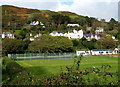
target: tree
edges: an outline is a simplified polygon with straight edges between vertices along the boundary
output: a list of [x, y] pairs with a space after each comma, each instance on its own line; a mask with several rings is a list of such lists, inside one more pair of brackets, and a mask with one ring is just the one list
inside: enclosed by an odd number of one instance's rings
[[84, 41], [83, 42], [83, 46], [86, 47], [86, 48], [92, 50], [90, 49], [94, 49], [94, 43], [91, 41], [86, 41], [88, 40]]
[[111, 18], [110, 21], [110, 23], [115, 24], [117, 24], [117, 21], [113, 18]]
[[78, 46], [79, 45], [79, 41], [77, 40], [72, 40], [73, 46]]
[[52, 15], [52, 20], [54, 24], [57, 24], [57, 26], [60, 26], [61, 24], [68, 23], [70, 20], [69, 16], [58, 14], [56, 15]]
[[109, 30], [113, 30], [115, 28], [115, 24], [117, 24], [117, 21], [113, 18], [111, 18], [109, 24]]
[[22, 40], [15, 39], [11, 39], [5, 38], [7, 39], [4, 39], [2, 43], [3, 43], [2, 47], [3, 53], [4, 55], [18, 53], [24, 53], [24, 51], [23, 44], [24, 44]]
[[87, 22], [86, 18], [82, 17], [78, 17], [74, 19], [74, 22], [80, 24], [82, 26], [86, 24]]
[[59, 52], [68, 52], [72, 51], [73, 44], [72, 43], [68, 38], [64, 37], [54, 37], [47, 35], [43, 35], [39, 37], [29, 44], [28, 50], [31, 52], [39, 52], [40, 54], [40, 52], [44, 53]]
[[116, 36], [117, 39], [120, 40], [120, 34], [119, 32]]
[[88, 16], [84, 17], [86, 18], [87, 23], [90, 27], [94, 24], [93, 23], [97, 21], [98, 20], [92, 17], [89, 18]]
[[23, 30], [21, 30], [17, 36], [16, 34], [17, 39], [25, 39], [26, 35], [26, 32]]
[[101, 47], [101, 49], [110, 49], [115, 47], [116, 43], [114, 40], [114, 38], [113, 40], [111, 36], [107, 36], [105, 37], [101, 37], [97, 42]]
[[102, 22], [106, 22], [106, 20], [105, 19], [101, 19]]

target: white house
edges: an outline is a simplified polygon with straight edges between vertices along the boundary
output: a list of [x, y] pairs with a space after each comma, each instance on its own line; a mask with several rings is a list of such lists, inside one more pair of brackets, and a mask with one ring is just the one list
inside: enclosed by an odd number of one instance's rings
[[62, 32], [52, 32], [48, 35], [55, 36], [64, 36], [64, 33]]
[[34, 39], [42, 35], [43, 34], [38, 33], [40, 34], [38, 34], [34, 36], [31, 34], [30, 35], [30, 41], [34, 41]]
[[113, 54], [118, 54], [119, 53], [119, 49], [117, 48], [116, 47], [113, 51]]
[[30, 23], [31, 26], [38, 25], [44, 26], [45, 27], [43, 23], [38, 21], [34, 21]]
[[69, 33], [57, 32], [53, 32], [48, 35], [55, 36], [64, 36], [69, 38], [70, 39], [81, 39], [83, 36], [83, 31], [81, 30], [78, 31], [74, 29], [75, 30], [71, 30], [67, 32]]
[[10, 32], [11, 31], [6, 30], [4, 30], [0, 32], [1, 39], [2, 38], [14, 38], [12, 39], [16, 38], [13, 36], [15, 35]]
[[83, 31], [81, 30], [78, 31], [74, 29], [75, 30], [72, 30], [68, 31], [68, 33], [67, 37], [70, 39], [81, 39], [83, 36]]
[[117, 48], [113, 49], [115, 50], [107, 49], [100, 49], [86, 50], [77, 50], [76, 53], [77, 56], [82, 55], [80, 54], [87, 55], [105, 55], [118, 54], [119, 53], [119, 49]]
[[40, 25], [44, 25], [41, 21], [40, 24]]
[[96, 34], [102, 34], [104, 31], [103, 27], [97, 27], [95, 31]]
[[118, 54], [118, 50], [119, 52], [118, 48], [113, 49], [115, 50], [107, 49], [100, 49], [96, 50], [98, 49], [92, 50], [91, 51], [92, 55], [105, 55]]
[[39, 23], [39, 21], [34, 21], [29, 24], [31, 25], [38, 25]]
[[95, 50], [91, 50], [92, 55], [109, 55], [113, 53], [113, 50], [107, 49], [93, 49]]
[[75, 26], [79, 27], [81, 25], [77, 24], [67, 24], [67, 27], [75, 27]]
[[82, 54], [83, 56], [87, 55], [91, 55], [91, 51], [89, 50], [78, 50], [77, 52], [76, 50], [76, 55], [79, 56]]
[[93, 39], [99, 40], [101, 36], [98, 34], [84, 34], [84, 36], [89, 42], [92, 38]]
[[30, 41], [34, 41], [34, 38], [32, 37], [30, 37]]

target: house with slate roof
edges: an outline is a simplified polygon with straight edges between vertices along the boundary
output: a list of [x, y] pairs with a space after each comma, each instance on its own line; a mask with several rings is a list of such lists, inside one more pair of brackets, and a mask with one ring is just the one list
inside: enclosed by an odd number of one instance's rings
[[64, 36], [69, 38], [70, 39], [81, 39], [83, 36], [83, 31], [82, 30], [78, 30], [78, 31], [74, 29], [75, 30], [71, 30], [67, 32], [69, 33], [57, 32], [52, 32], [48, 35], [55, 36]]
[[93, 39], [99, 40], [101, 36], [98, 34], [84, 34], [84, 37], [89, 41]]

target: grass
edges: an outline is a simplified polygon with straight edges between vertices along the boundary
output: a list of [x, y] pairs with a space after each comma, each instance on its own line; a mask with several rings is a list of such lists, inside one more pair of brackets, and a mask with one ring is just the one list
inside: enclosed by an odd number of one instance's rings
[[[74, 63], [74, 59], [51, 59], [47, 60], [31, 60], [19, 61], [15, 61], [19, 64], [25, 68], [37, 77], [48, 77], [56, 75], [62, 72], [63, 71], [65, 71], [66, 66], [70, 66], [69, 67], [73, 65]], [[84, 70], [85, 68], [94, 67], [92, 66], [97, 67], [101, 67], [101, 65], [103, 65], [104, 63], [104, 65], [108, 64], [112, 66], [112, 68], [108, 71], [113, 72], [119, 71], [118, 70], [118, 57], [101, 56], [100, 56], [87, 56], [82, 59], [80, 69]]]

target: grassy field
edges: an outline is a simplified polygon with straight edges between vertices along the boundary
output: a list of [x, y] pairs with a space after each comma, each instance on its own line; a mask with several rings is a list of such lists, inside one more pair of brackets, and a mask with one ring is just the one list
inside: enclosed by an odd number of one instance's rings
[[[65, 71], [65, 67], [68, 66], [70, 67], [71, 66], [74, 64], [74, 59], [50, 59], [46, 60], [31, 60], [19, 61], [15, 61], [19, 64], [25, 68], [37, 77], [48, 77], [59, 74], [60, 73], [63, 71]], [[83, 71], [85, 68], [92, 67], [101, 67], [101, 65], [105, 65], [108, 64], [112, 66], [112, 68], [108, 71], [114, 72], [118, 71], [118, 57], [101, 56], [100, 56], [87, 56], [83, 58], [81, 62], [81, 67], [80, 67]]]

